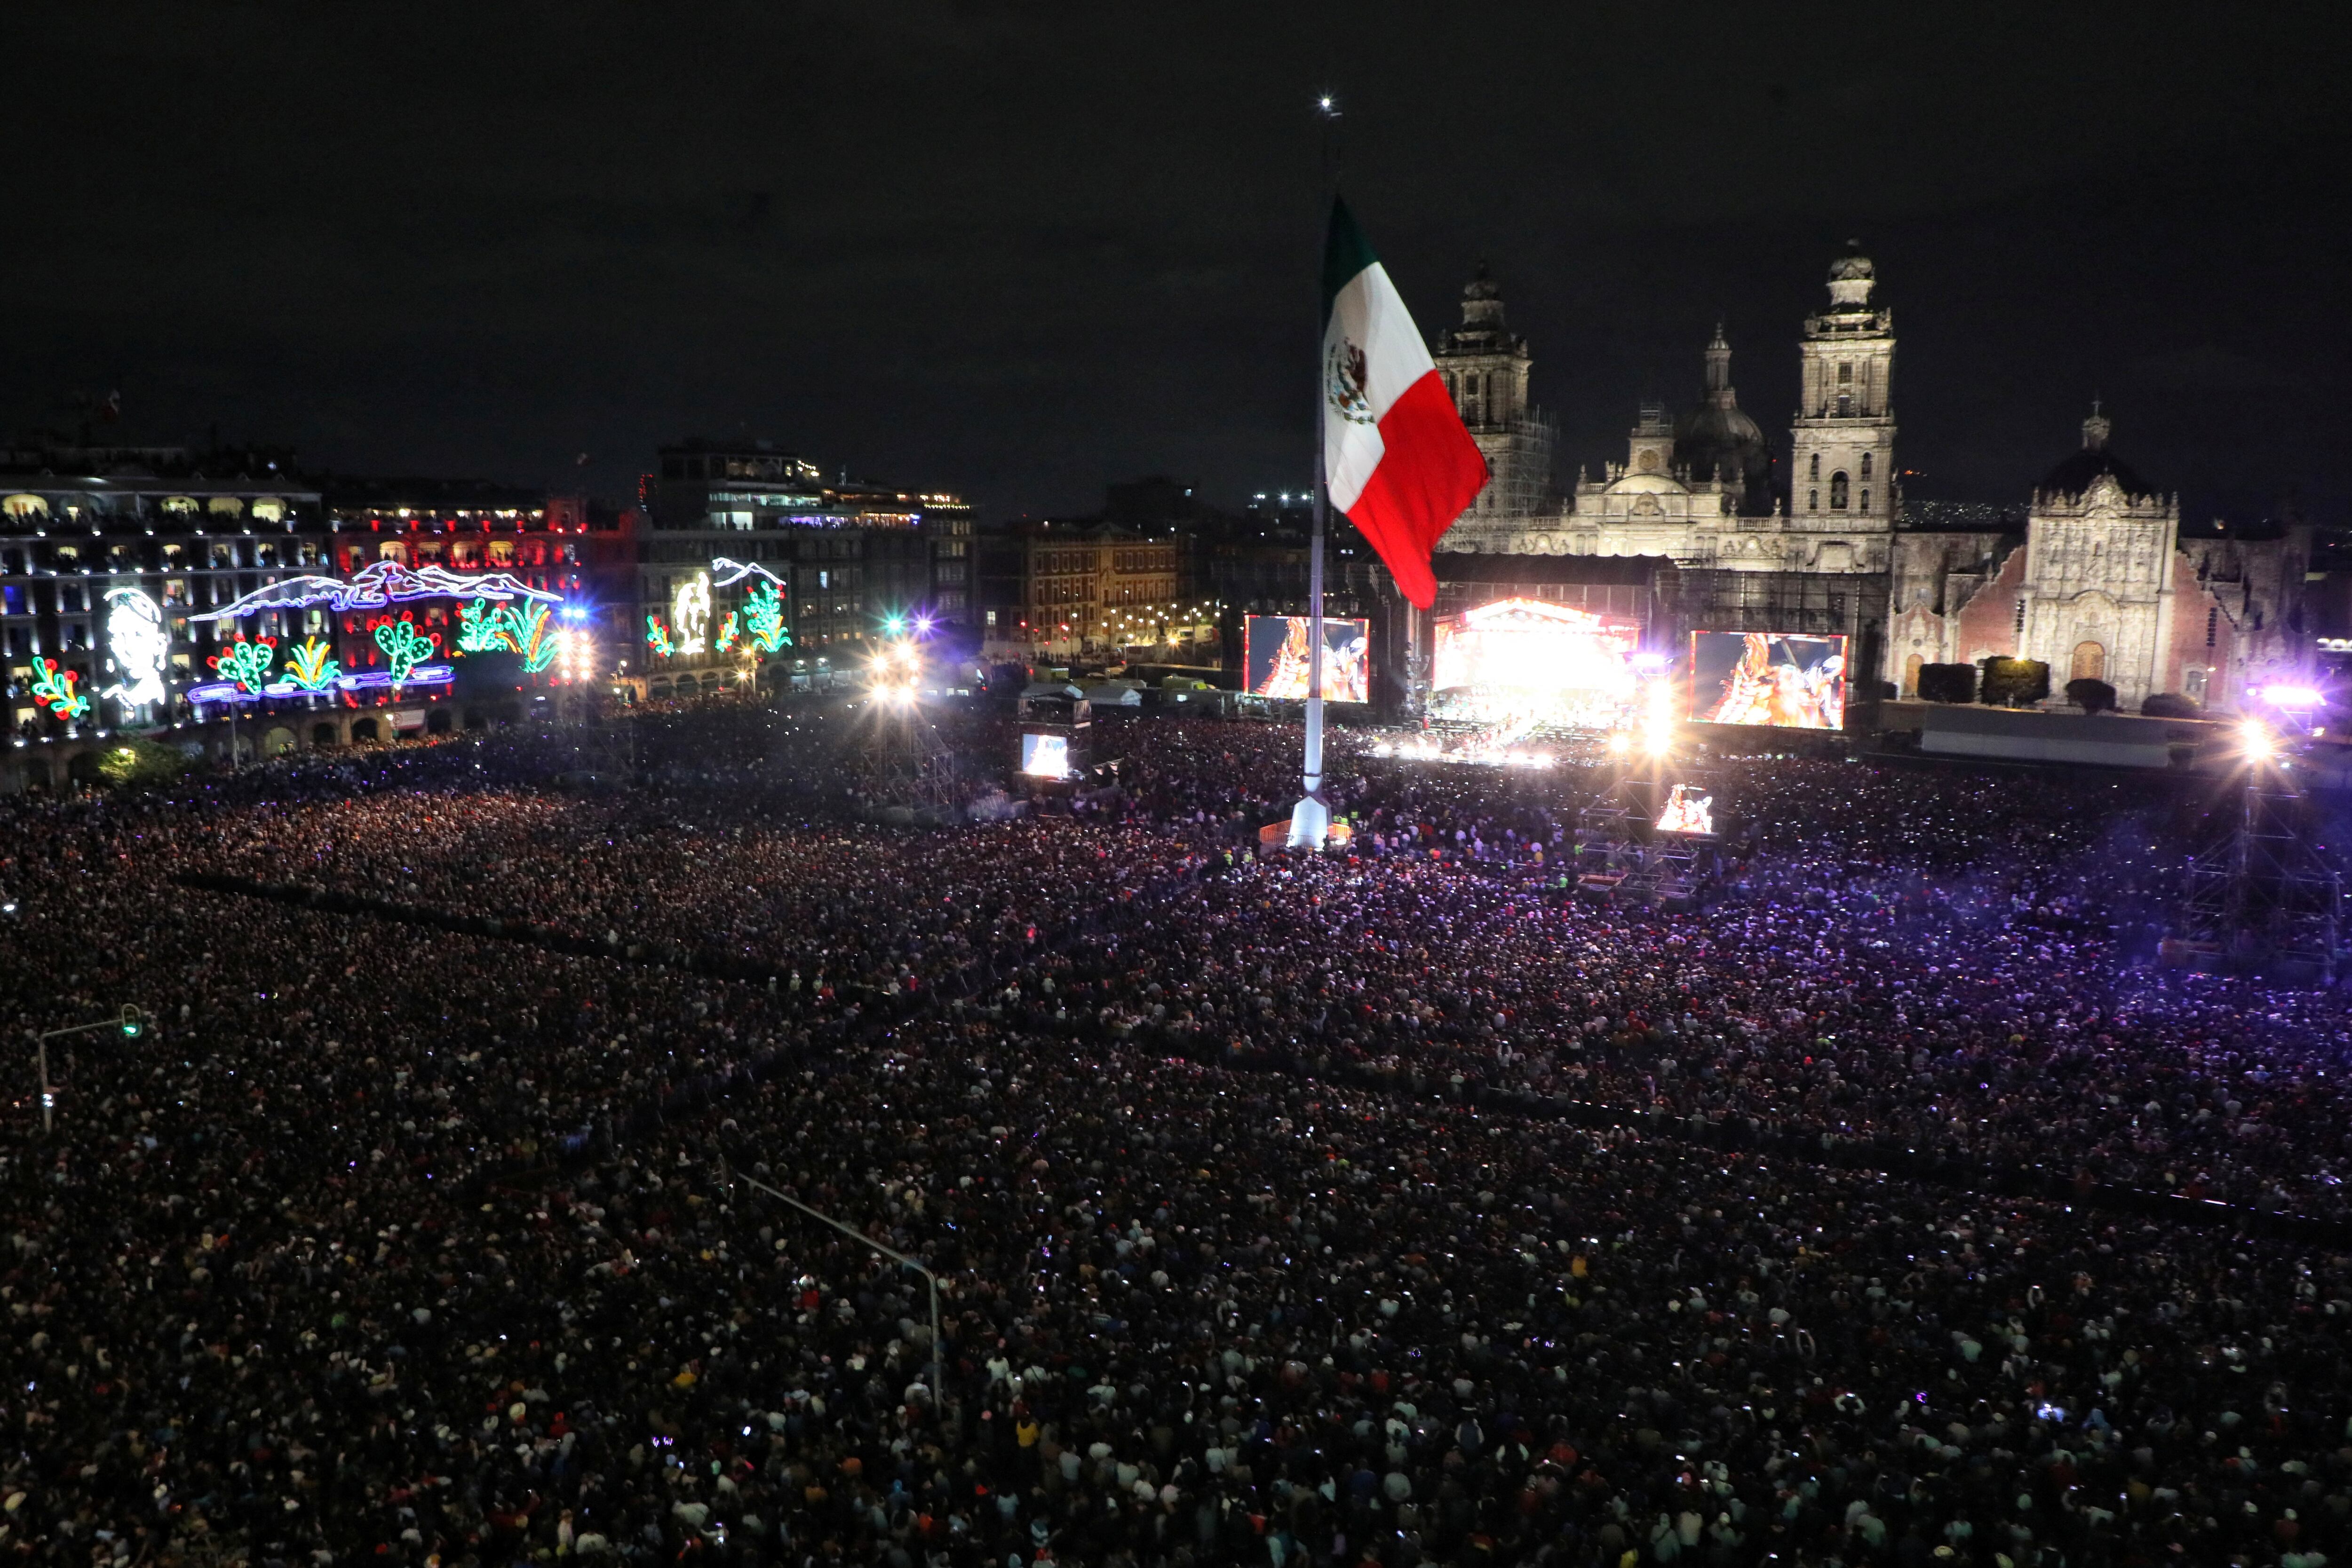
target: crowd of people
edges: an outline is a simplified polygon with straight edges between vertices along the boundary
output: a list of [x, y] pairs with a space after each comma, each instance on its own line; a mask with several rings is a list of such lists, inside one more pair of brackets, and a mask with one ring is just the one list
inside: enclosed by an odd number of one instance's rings
[[[1575, 879], [1580, 831], [1617, 786], [1605, 763], [1511, 772], [1390, 762], [1341, 737], [1334, 806], [1357, 829], [1346, 852], [1293, 858], [1259, 838], [1295, 785], [1294, 732], [1156, 718], [1100, 727], [1118, 787], [950, 831], [875, 821], [868, 754], [812, 717], [734, 709], [651, 720], [626, 789], [576, 788], [577, 751], [544, 739], [483, 741], [269, 769], [160, 792], [0, 807], [0, 975], [24, 1030], [147, 1009], [152, 1026], [53, 1040], [47, 1109], [27, 1053], [0, 1135], [9, 1379], [0, 1397], [0, 1551], [27, 1563], [504, 1566], [528, 1559], [768, 1564], [1336, 1564], [2323, 1563], [2352, 1544], [2352, 1256], [2244, 1224], [2249, 1210], [2344, 1220], [2346, 1027], [2336, 998], [2151, 967], [2141, 937], [2179, 870], [2182, 804], [2144, 787], [1777, 758], [1717, 759], [1706, 773], [1727, 835], [1687, 912], [1596, 901]], [[2095, 1181], [2211, 1200], [2205, 1224], [1886, 1177], [1866, 1162], [1792, 1156], [1789, 1135], [2081, 1171]], [[312, 906], [310, 888], [507, 922], [502, 939]], [[192, 887], [189, 873], [242, 877], [274, 897]], [[734, 978], [667, 958], [723, 956]]]

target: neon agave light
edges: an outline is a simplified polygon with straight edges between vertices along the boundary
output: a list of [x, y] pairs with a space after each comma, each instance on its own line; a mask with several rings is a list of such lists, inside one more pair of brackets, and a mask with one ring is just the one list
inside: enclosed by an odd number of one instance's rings
[[740, 636], [736, 612], [730, 611], [724, 615], [719, 631], [713, 643], [713, 653], [723, 653], [729, 652]]
[[548, 605], [531, 600], [491, 608], [479, 599], [459, 610], [462, 625], [458, 639], [459, 650], [473, 653], [504, 650], [522, 654], [525, 671], [535, 674], [554, 661], [558, 649], [549, 627]]
[[412, 620], [403, 619], [382, 623], [374, 629], [374, 640], [390, 662], [391, 684], [395, 687], [405, 685], [416, 666], [431, 655], [438, 643], [438, 635], [420, 632]]
[[247, 693], [258, 692], [266, 685], [276, 658], [276, 641], [274, 637], [265, 637], [257, 641], [238, 640], [207, 661], [218, 674]]
[[61, 719], [77, 719], [86, 715], [90, 708], [89, 699], [75, 690], [78, 675], [76, 671], [60, 668], [54, 659], [37, 660], [31, 691], [37, 704], [50, 707], [55, 716]]
[[286, 665], [288, 677], [293, 685], [312, 692], [323, 691], [336, 682], [341, 674], [339, 662], [330, 656], [331, 646], [321, 639], [310, 638], [288, 653]]
[[650, 612], [646, 616], [647, 628], [646, 639], [649, 646], [657, 656], [667, 660], [675, 655], [676, 650], [671, 635], [657, 614]]
[[324, 607], [334, 612], [383, 608], [392, 603], [430, 598], [485, 599], [503, 602], [519, 599], [551, 604], [561, 602], [562, 595], [530, 586], [508, 572], [460, 573], [432, 564], [413, 570], [395, 561], [379, 560], [343, 580], [320, 575], [301, 575], [268, 584], [221, 608], [191, 617], [194, 621], [209, 622], [240, 618], [266, 609]]
[[763, 581], [754, 589], [744, 603], [744, 615], [751, 642], [764, 653], [774, 653], [792, 643], [786, 627], [783, 604], [775, 582]]

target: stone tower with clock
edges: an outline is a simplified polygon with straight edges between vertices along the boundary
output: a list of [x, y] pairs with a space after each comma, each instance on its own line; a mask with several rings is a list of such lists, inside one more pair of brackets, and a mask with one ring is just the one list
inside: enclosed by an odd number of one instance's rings
[[1894, 457], [1895, 425], [1890, 392], [1895, 344], [1891, 310], [1870, 304], [1875, 269], [1865, 256], [1849, 254], [1832, 264], [1829, 276], [1830, 308], [1805, 319], [1801, 342], [1800, 405], [1794, 423], [1788, 512], [1791, 528], [1884, 536], [1891, 530], [1896, 509]]

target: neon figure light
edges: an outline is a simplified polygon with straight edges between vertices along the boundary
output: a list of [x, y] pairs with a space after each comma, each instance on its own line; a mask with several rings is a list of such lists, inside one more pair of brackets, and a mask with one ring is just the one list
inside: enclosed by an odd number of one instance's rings
[[313, 574], [293, 577], [260, 588], [220, 608], [189, 618], [202, 622], [239, 618], [265, 609], [324, 607], [334, 612], [384, 608], [394, 602], [437, 597], [507, 601], [519, 599], [551, 604], [562, 602], [561, 594], [530, 587], [508, 572], [459, 573], [431, 564], [413, 570], [395, 561], [379, 560], [343, 580]]
[[374, 631], [374, 641], [390, 661], [390, 683], [395, 689], [406, 685], [418, 664], [431, 654], [439, 643], [438, 635], [420, 632], [412, 620], [404, 619], [379, 624]]
[[161, 610], [152, 596], [133, 586], [110, 588], [106, 595], [109, 606], [107, 634], [114, 668], [121, 679], [99, 693], [130, 708], [162, 702], [167, 694], [163, 676], [170, 642]]
[[75, 691], [78, 673], [70, 669], [60, 670], [56, 659], [37, 660], [31, 691], [37, 704], [50, 707], [57, 717], [62, 720], [77, 719], [88, 714], [90, 706], [88, 698]]
[[307, 640], [287, 654], [288, 678], [294, 686], [311, 692], [321, 692], [336, 682], [341, 674], [339, 662], [330, 656], [331, 645], [316, 637]]
[[247, 694], [258, 693], [266, 684], [276, 657], [276, 641], [274, 637], [265, 637], [254, 642], [240, 640], [231, 643], [207, 661], [217, 673]]
[[689, 655], [699, 654], [705, 650], [711, 610], [711, 580], [707, 573], [697, 572], [679, 585], [674, 593], [671, 607], [671, 623], [675, 630], [677, 653]]

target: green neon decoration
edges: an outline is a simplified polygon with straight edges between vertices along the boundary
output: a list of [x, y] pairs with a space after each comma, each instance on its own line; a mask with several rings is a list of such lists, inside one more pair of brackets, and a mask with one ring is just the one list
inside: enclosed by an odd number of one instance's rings
[[223, 677], [235, 683], [240, 690], [248, 694], [257, 694], [267, 683], [276, 658], [276, 641], [274, 637], [265, 637], [254, 641], [239, 640], [229, 644], [208, 661], [212, 668]]
[[457, 644], [461, 652], [471, 653], [492, 651], [505, 645], [503, 619], [505, 607], [494, 612], [489, 611], [486, 600], [478, 598], [460, 608], [461, 627]]
[[501, 612], [509, 645], [522, 655], [524, 672], [535, 674], [554, 662], [559, 651], [559, 640], [550, 629], [548, 605], [531, 601], [524, 607], [506, 606]]
[[341, 672], [339, 662], [331, 657], [330, 643], [311, 637], [288, 653], [286, 666], [288, 677], [295, 685], [312, 692], [323, 691], [339, 678]]
[[374, 641], [389, 659], [392, 685], [398, 687], [405, 684], [416, 665], [431, 655], [438, 642], [437, 634], [421, 633], [411, 620], [404, 619], [379, 624], [374, 630]]
[[76, 690], [78, 673], [69, 669], [61, 670], [54, 659], [38, 660], [31, 690], [37, 703], [49, 707], [58, 719], [79, 719], [89, 711], [89, 700]]
[[649, 612], [646, 617], [647, 630], [646, 639], [649, 646], [656, 655], [666, 660], [675, 655], [675, 645], [668, 631], [656, 614]]
[[776, 585], [762, 581], [745, 601], [744, 612], [751, 641], [764, 653], [774, 653], [792, 643], [785, 623], [784, 608]]
[[731, 648], [740, 636], [736, 612], [730, 611], [723, 619], [721, 626], [714, 643], [713, 653], [724, 653]]

